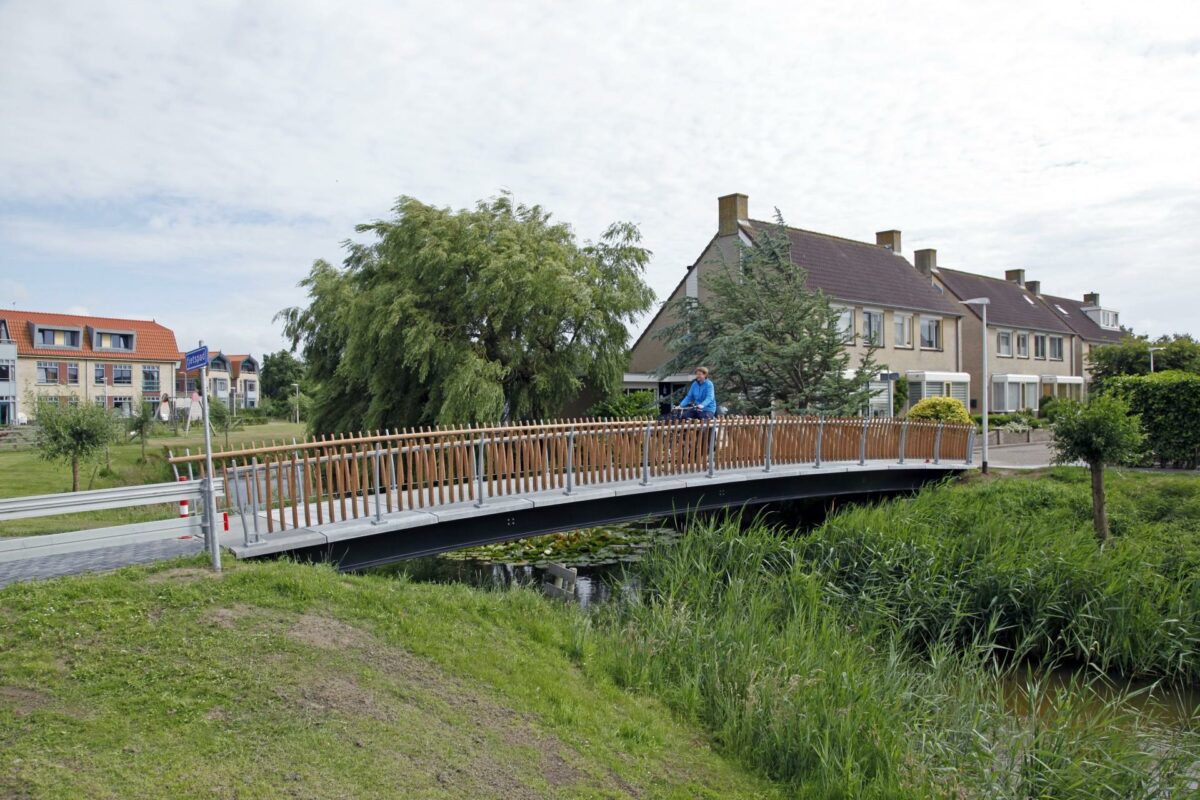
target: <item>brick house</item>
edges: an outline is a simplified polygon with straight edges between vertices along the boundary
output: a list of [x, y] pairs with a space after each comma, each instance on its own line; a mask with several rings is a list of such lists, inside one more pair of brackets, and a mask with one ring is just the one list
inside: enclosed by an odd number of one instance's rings
[[[225, 354], [217, 349], [210, 352], [210, 362], [208, 372], [208, 395], [227, 404], [230, 409], [258, 407], [260, 401], [259, 376], [260, 364], [251, 354]], [[176, 374], [176, 396], [182, 399], [189, 399], [199, 377], [199, 370], [186, 373], [181, 367]], [[184, 360], [180, 353], [180, 364]]]

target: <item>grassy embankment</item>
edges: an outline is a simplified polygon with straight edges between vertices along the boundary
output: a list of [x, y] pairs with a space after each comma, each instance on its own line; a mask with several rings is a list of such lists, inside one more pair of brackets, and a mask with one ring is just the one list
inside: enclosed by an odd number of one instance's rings
[[782, 792], [712, 751], [699, 727], [679, 722], [660, 703], [619, 690], [603, 675], [585, 673], [578, 665], [578, 610], [525, 591], [485, 592], [461, 586], [418, 585], [379, 576], [341, 576], [330, 569], [277, 562], [233, 566], [220, 578], [197, 568], [123, 572], [7, 587], [0, 598], [0, 797], [306, 797], [311, 798], [782, 797]]
[[[188, 435], [173, 436], [164, 426], [162, 435], [153, 437], [147, 444], [147, 461], [142, 463], [140, 446], [136, 441], [111, 446], [108, 457], [81, 469], [81, 489], [98, 489], [172, 480], [173, 474], [165, 459], [168, 448], [181, 455], [187, 447], [194, 452], [203, 450], [203, 434], [195, 426]], [[42, 460], [33, 448], [0, 451], [0, 498], [68, 492], [71, 486], [70, 465]], [[171, 507], [150, 506], [74, 515], [54, 516], [0, 523], [0, 537], [30, 535], [76, 530], [91, 526], [117, 525], [172, 517]], [[270, 422], [233, 431], [229, 434], [230, 446], [275, 439], [286, 441], [304, 436], [304, 426], [286, 422]], [[214, 436], [214, 450], [224, 449], [224, 434]]]
[[807, 797], [1133, 798], [1194, 796], [1200, 741], [1193, 731], [1164, 731], [1157, 720], [1113, 693], [1102, 671], [1084, 672], [1067, 687], [1053, 687], [1039, 673], [1064, 660], [1196, 682], [1200, 661], [1195, 648], [1200, 625], [1200, 479], [1112, 475], [1117, 540], [1102, 553], [1090, 533], [1086, 477], [1068, 469], [1047, 474], [940, 488], [906, 500], [844, 510], [802, 538], [759, 526], [744, 531], [734, 524], [698, 526], [671, 549], [658, 552], [643, 565], [642, 579], [651, 592], [641, 604], [608, 608], [596, 621], [597, 637], [587, 650], [589, 662], [635, 690], [652, 693], [712, 731], [720, 747]]

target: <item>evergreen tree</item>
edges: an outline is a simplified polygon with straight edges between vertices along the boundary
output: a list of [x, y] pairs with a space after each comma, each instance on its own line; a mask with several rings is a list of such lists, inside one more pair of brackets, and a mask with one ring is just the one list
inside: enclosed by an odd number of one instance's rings
[[776, 212], [777, 227], [762, 228], [753, 245], [741, 244], [736, 264], [720, 263], [706, 278], [707, 301], [702, 304], [690, 296], [674, 302], [668, 311], [672, 320], [658, 335], [674, 355], [659, 371], [663, 375], [690, 371], [698, 364], [708, 365], [721, 391], [721, 401], [740, 413], [762, 414], [774, 409], [795, 413], [860, 414], [870, 403], [869, 381], [880, 369], [873, 359], [878, 346], [869, 344], [853, 371], [846, 345], [859, 335], [841, 328], [841, 313], [823, 292], [807, 287], [807, 271], [791, 260], [791, 246], [782, 217]]

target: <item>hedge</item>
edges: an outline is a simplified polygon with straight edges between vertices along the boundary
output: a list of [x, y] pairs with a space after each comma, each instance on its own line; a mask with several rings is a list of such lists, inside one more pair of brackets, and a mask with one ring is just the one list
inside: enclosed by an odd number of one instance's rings
[[907, 418], [917, 420], [931, 420], [958, 423], [971, 424], [971, 418], [966, 408], [961, 401], [955, 398], [943, 396], [927, 397], [916, 403], [908, 413]]
[[1133, 413], [1140, 415], [1150, 453], [1160, 465], [1194, 470], [1200, 462], [1200, 375], [1179, 371], [1165, 371], [1146, 375], [1120, 376], [1107, 379], [1104, 391], [1123, 397], [1129, 404]]

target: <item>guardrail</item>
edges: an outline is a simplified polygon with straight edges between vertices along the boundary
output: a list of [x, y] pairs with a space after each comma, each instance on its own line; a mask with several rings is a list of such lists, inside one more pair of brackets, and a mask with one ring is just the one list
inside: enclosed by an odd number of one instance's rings
[[[726, 417], [708, 421], [572, 420], [493, 427], [438, 428], [319, 437], [301, 442], [265, 444], [212, 454], [214, 471], [224, 479], [226, 507], [239, 512], [247, 545], [260, 540], [262, 519], [267, 533], [368, 516], [380, 520], [383, 513], [469, 502], [482, 506], [490, 498], [552, 490], [572, 493], [576, 488], [637, 479], [645, 484], [655, 477], [756, 468], [769, 472], [774, 465], [813, 463], [887, 461], [971, 462], [974, 426], [877, 418]], [[204, 453], [170, 457], [175, 468], [203, 473]]]
[[0, 522], [28, 518], [178, 502], [200, 503], [203, 499], [203, 482], [199, 480], [187, 480], [179, 482], [152, 484], [65, 493], [0, 499]]

